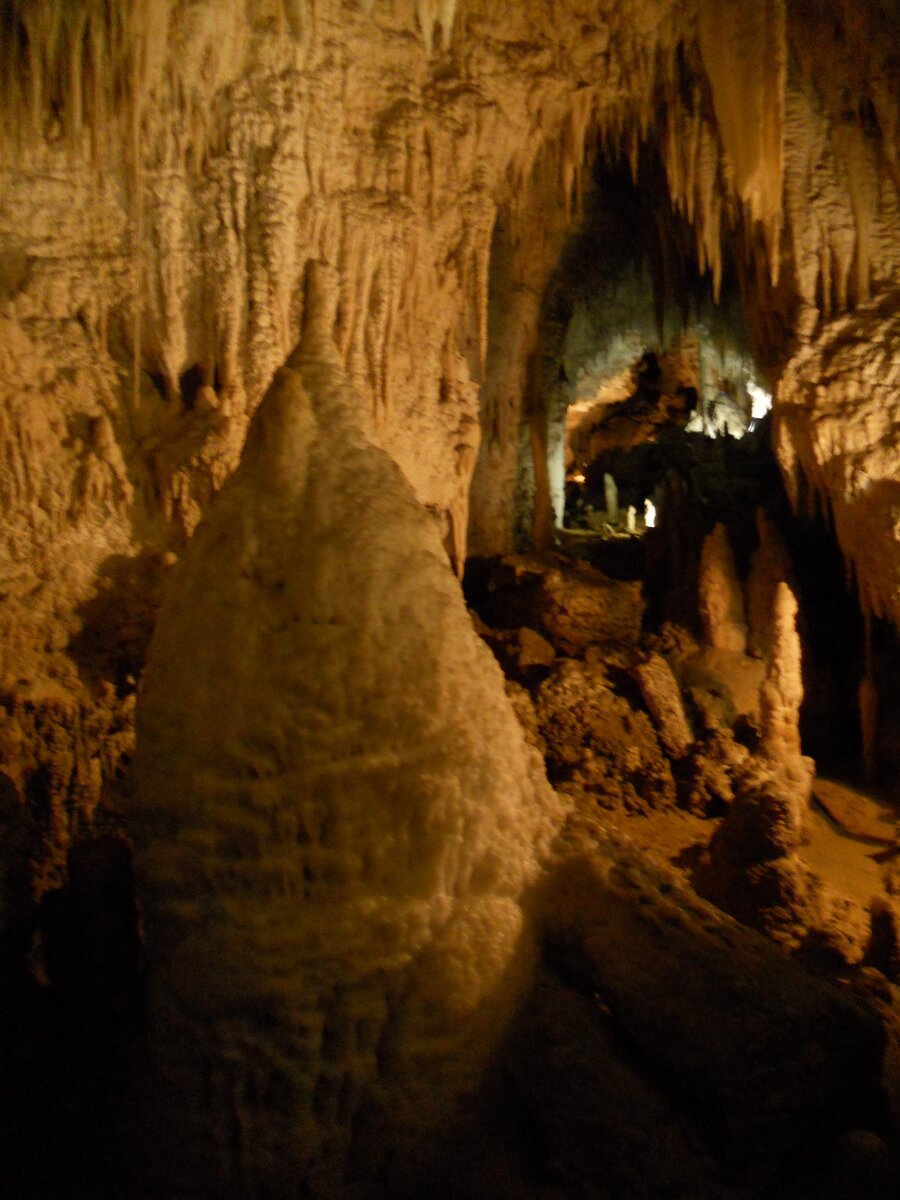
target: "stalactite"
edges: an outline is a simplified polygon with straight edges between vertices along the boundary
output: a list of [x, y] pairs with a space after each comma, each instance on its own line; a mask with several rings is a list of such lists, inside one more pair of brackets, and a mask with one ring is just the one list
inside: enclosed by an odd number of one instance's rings
[[714, 106], [732, 186], [748, 208], [753, 221], [763, 224], [768, 247], [772, 286], [777, 285], [780, 256], [778, 252], [782, 212], [784, 91], [787, 56], [785, 11], [782, 0], [769, 0], [751, 6], [739, 0], [713, 0], [699, 7], [699, 38], [705, 69], [710, 80]]

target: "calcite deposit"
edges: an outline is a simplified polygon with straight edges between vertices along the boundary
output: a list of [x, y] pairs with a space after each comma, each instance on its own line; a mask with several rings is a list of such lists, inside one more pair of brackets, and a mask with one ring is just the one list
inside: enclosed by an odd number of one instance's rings
[[[148, 1106], [164, 1139], [157, 1194], [293, 1194], [298, 1179], [312, 1177], [326, 1194], [338, 1193], [349, 1169], [381, 1173], [399, 1145], [438, 1127], [463, 1092], [471, 1091], [529, 965], [527, 924], [520, 901], [563, 814], [499, 687], [499, 672], [472, 628], [434, 528], [396, 465], [361, 431], [356, 399], [333, 342], [326, 290], [310, 286], [302, 341], [271, 384], [253, 420], [242, 459], [179, 565], [158, 625], [142, 688], [132, 821], [139, 848], [136, 866], [146, 903], [147, 951], [156, 962], [151, 982], [153, 1060]], [[212, 1107], [195, 1108], [196, 1088], [217, 1079]], [[242, 1132], [236, 1143], [232, 1127], [236, 1111]]]
[[[533, 384], [540, 372], [540, 298], [575, 220], [595, 139], [637, 161], [642, 143], [658, 147], [671, 202], [695, 231], [699, 262], [719, 278], [727, 235], [746, 244], [738, 259], [750, 331], [769, 367], [783, 366], [781, 455], [789, 475], [800, 471], [835, 504], [841, 539], [877, 611], [890, 611], [895, 534], [890, 521], [890, 433], [875, 431], [892, 407], [862, 386], [849, 349], [836, 358], [826, 387], [839, 413], [854, 411], [855, 480], [875, 479], [868, 492], [833, 470], [809, 440], [813, 423], [822, 354], [849, 321], [862, 348], [876, 341], [888, 369], [874, 368], [880, 390], [892, 388], [892, 287], [897, 280], [896, 80], [879, 57], [891, 45], [890, 15], [878, 5], [843, 5], [840, 21], [823, 23], [806, 5], [646, 0], [582, 9], [566, 0], [499, 11], [484, 3], [328, 3], [143, 0], [137, 6], [8, 2], [2, 27], [6, 126], [0, 213], [3, 385], [4, 690], [12, 712], [49, 678], [70, 698], [66, 729], [110, 720], [109, 706], [67, 649], [110, 561], [177, 552], [236, 461], [250, 414], [297, 336], [303, 264], [315, 256], [340, 269], [337, 342], [377, 439], [400, 464], [420, 500], [435, 511], [458, 569], [465, 552], [468, 512], [479, 552], [506, 548], [535, 487], [530, 448], [549, 446]], [[63, 809], [88, 815], [104, 795], [105, 778], [95, 770], [86, 788], [61, 782]], [[72, 820], [66, 817], [48, 836], [48, 857], [63, 855]], [[81, 774], [109, 754], [95, 742], [79, 751]], [[788, 319], [801, 343], [788, 364]], [[537, 499], [545, 530], [550, 499]], [[842, 77], [856, 106], [846, 111]], [[30, 744], [18, 761], [44, 753]], [[777, 304], [765, 299], [777, 277]]]

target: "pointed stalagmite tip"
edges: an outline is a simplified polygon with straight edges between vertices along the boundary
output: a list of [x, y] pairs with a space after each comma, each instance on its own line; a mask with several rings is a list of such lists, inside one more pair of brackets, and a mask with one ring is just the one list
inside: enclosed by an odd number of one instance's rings
[[340, 356], [334, 337], [334, 331], [339, 291], [337, 270], [323, 261], [310, 259], [307, 263], [303, 281], [304, 299], [300, 340], [284, 364], [291, 369], [298, 369], [301, 359], [340, 363]]
[[319, 260], [310, 260], [306, 267], [304, 281], [304, 304], [303, 335], [307, 335], [332, 337], [338, 297], [338, 278], [336, 269]]

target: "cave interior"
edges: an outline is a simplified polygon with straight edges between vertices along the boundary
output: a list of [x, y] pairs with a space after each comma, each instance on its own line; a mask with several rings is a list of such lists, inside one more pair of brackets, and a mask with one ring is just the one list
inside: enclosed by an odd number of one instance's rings
[[26, 1200], [457, 1200], [894, 1200], [900, 1187], [900, 19], [893, 0], [521, 0], [0, 0], [0, 1057], [0, 1157], [8, 1195]]

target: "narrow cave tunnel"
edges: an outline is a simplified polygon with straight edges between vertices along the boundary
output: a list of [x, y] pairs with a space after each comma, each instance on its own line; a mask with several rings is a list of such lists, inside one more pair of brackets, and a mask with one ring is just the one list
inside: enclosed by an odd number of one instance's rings
[[500, 7], [487, 0], [0, 0], [0, 580], [0, 1063], [0, 1152], [7, 1195], [26, 1200], [450, 1200], [893, 1200], [900, 1188], [900, 404], [900, 24], [889, 0], [842, 0], [826, 13], [807, 0], [532, 0]]

